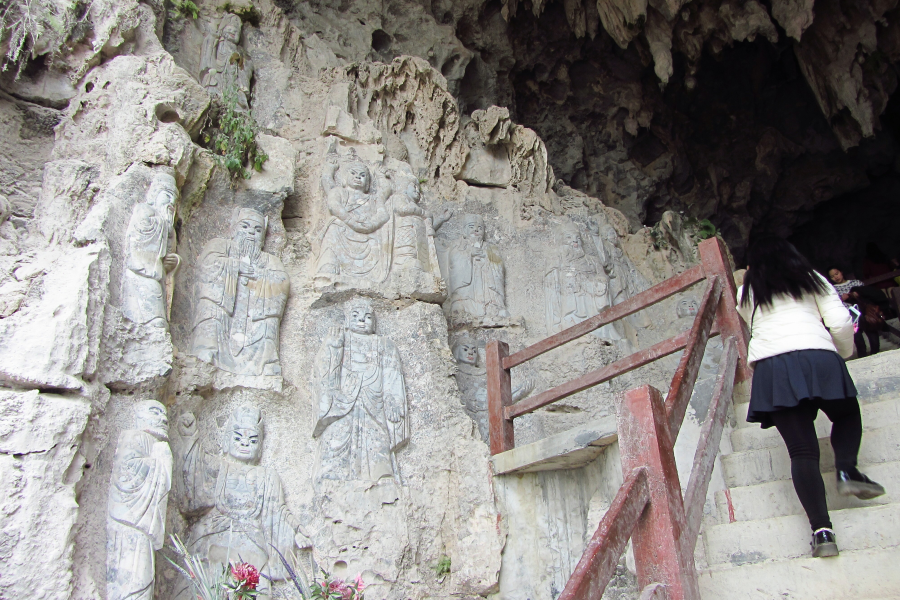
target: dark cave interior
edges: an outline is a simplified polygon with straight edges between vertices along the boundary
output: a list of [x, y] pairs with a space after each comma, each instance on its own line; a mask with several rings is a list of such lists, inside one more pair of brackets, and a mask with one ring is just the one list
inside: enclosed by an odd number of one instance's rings
[[780, 29], [776, 44], [759, 35], [755, 40], [724, 45], [706, 41], [700, 61], [692, 66], [682, 53], [673, 52], [674, 74], [666, 87], [659, 85], [645, 40], [638, 38], [622, 50], [601, 27], [595, 36], [576, 37], [568, 23], [563, 2], [549, 2], [539, 17], [521, 8], [507, 24], [500, 14], [499, 0], [482, 5], [477, 15], [466, 13], [456, 17], [457, 37], [475, 54], [461, 82], [458, 97], [465, 113], [494, 104], [509, 106], [515, 120], [535, 130], [544, 139], [557, 177], [572, 187], [601, 198], [608, 205], [619, 208], [638, 205], [637, 221], [652, 226], [667, 209], [713, 222], [741, 262], [748, 240], [764, 232], [790, 238], [820, 269], [836, 263], [849, 272], [859, 272], [867, 244], [874, 241], [888, 256], [900, 255], [900, 240], [894, 233], [900, 229], [900, 99], [896, 90], [896, 65], [873, 53], [862, 67], [877, 71], [890, 97], [875, 135], [844, 151], [832, 125], [846, 114], [827, 120], [795, 56], [796, 43]]

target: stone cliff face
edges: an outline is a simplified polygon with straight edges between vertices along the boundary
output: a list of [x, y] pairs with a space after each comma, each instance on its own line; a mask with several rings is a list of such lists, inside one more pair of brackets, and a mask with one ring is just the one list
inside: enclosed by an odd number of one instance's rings
[[[878, 181], [880, 198], [890, 198], [895, 139], [880, 123], [893, 119], [894, 1], [849, 7], [798, 2], [505, 2], [198, 2], [195, 17], [186, 3], [93, 1], [60, 11], [52, 2], [19, 3], [7, 14], [37, 21], [0, 21], [0, 48], [10, 60], [0, 85], [0, 442], [0, 597], [111, 599], [128, 582], [154, 581], [156, 598], [189, 597], [179, 573], [127, 541], [174, 533], [214, 566], [239, 554], [266, 568], [286, 591], [275, 549], [346, 578], [361, 574], [372, 598], [551, 598], [557, 595], [619, 484], [615, 453], [568, 471], [495, 478], [486, 443], [485, 343], [498, 338], [516, 350], [583, 320], [696, 263], [696, 241], [711, 233], [685, 217], [710, 218], [738, 253], [754, 228], [791, 233], [815, 210], [843, 219], [830, 200]], [[687, 326], [675, 306], [697, 306], [689, 292], [534, 361], [513, 374], [516, 398], [556, 385], [668, 337]], [[516, 443], [523, 444], [611, 417], [615, 394], [641, 382], [666, 387], [674, 357], [517, 420]], [[134, 430], [154, 436], [155, 450], [130, 467], [117, 453]], [[251, 130], [262, 165], [229, 163], [228, 151]], [[151, 505], [163, 515], [147, 528], [122, 506]], [[147, 433], [149, 402], [161, 401], [169, 420]], [[124, 480], [150, 471], [162, 469], [151, 494]], [[623, 563], [615, 593], [631, 597], [633, 578]]]
[[[837, 0], [752, 2], [691, 1], [439, 2], [429, 3], [390, 2], [382, 9], [355, 3], [341, 7], [314, 3], [291, 5], [288, 14], [303, 26], [320, 31], [343, 15], [357, 15], [363, 43], [356, 47], [343, 39], [339, 54], [387, 58], [404, 52], [424, 57], [448, 78], [448, 89], [458, 97], [464, 115], [494, 104], [508, 107], [514, 119], [535, 130], [545, 142], [557, 178], [625, 212], [633, 227], [655, 224], [666, 209], [712, 220], [739, 255], [753, 230], [789, 235], [810, 218], [814, 205], [865, 188], [872, 182], [893, 174], [896, 155], [889, 100], [897, 86], [898, 26], [895, 2], [842, 3]], [[410, 14], [427, 21], [426, 35], [408, 36]], [[364, 45], [371, 27], [379, 28], [371, 48]]]

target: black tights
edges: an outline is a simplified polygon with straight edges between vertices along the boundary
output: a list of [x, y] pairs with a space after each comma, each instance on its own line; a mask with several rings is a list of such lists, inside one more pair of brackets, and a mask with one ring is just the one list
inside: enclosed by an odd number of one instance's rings
[[813, 531], [824, 527], [832, 528], [826, 504], [826, 493], [819, 466], [820, 452], [814, 422], [820, 408], [832, 422], [831, 443], [834, 451], [836, 470], [856, 472], [857, 457], [862, 435], [862, 425], [859, 405], [856, 398], [838, 400], [804, 400], [797, 406], [768, 413], [785, 442], [791, 459], [791, 469], [793, 484], [800, 501], [808, 517]]

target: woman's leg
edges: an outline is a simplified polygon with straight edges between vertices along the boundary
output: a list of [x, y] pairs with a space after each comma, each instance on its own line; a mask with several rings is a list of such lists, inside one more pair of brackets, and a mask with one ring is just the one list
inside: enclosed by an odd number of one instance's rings
[[860, 447], [862, 434], [862, 426], [860, 408], [856, 397], [839, 400], [822, 400], [816, 401], [817, 406], [821, 409], [832, 422], [831, 442], [835, 455], [835, 470], [855, 473], [857, 465], [857, 455]]
[[803, 401], [796, 407], [779, 410], [769, 413], [774, 424], [785, 441], [791, 460], [791, 469], [793, 484], [798, 497], [808, 517], [812, 530], [832, 527], [827, 509], [825, 487], [820, 473], [819, 462], [820, 453], [814, 423], [817, 408], [807, 401]]
[[869, 342], [870, 350], [870, 354], [877, 354], [880, 350], [880, 335], [878, 331], [870, 331], [866, 332]]

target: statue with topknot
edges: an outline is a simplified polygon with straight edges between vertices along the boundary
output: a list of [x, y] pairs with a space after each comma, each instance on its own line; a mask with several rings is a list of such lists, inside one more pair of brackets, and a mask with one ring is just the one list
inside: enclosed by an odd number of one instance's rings
[[406, 445], [410, 438], [406, 391], [399, 353], [391, 340], [376, 333], [376, 316], [370, 301], [359, 298], [349, 302], [345, 308], [345, 327], [331, 327], [316, 359], [314, 379], [314, 398], [317, 420], [313, 435], [320, 438], [318, 479], [377, 481], [384, 477], [399, 478], [395, 454]]

